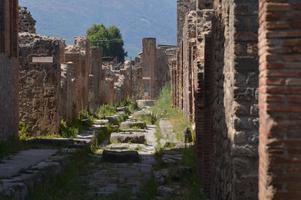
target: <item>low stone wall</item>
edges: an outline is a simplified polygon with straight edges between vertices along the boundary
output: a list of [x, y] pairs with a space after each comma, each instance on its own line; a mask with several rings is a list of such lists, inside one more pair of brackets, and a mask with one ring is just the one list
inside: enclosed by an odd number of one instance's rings
[[19, 92], [20, 120], [26, 123], [29, 128], [30, 135], [40, 135], [52, 133], [58, 133], [60, 122], [60, 110], [59, 112], [60, 104], [59, 100], [60, 98], [60, 81], [61, 71], [60, 67], [61, 59], [61, 49], [64, 44], [61, 40], [27, 33], [21, 33], [19, 36], [19, 59], [20, 63], [19, 72]]

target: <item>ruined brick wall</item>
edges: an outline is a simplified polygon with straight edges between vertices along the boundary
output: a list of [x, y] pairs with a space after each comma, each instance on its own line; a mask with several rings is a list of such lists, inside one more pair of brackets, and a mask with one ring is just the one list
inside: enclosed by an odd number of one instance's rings
[[60, 122], [60, 110], [59, 112], [60, 104], [60, 81], [61, 75], [60, 64], [61, 58], [60, 58], [63, 42], [54, 38], [45, 37], [33, 34], [25, 33], [21, 33], [19, 36], [19, 59], [20, 63], [19, 72], [19, 86], [20, 90], [19, 93], [20, 97], [19, 101], [20, 111], [20, 119], [30, 127], [29, 133], [33, 135], [40, 135], [52, 133], [58, 133]]
[[156, 84], [157, 78], [157, 54], [156, 39], [154, 38], [144, 38], [142, 42], [143, 50], [141, 61], [142, 62], [143, 72], [144, 92], [144, 98], [147, 99], [154, 99], [157, 95], [158, 91], [157, 90]]
[[212, 69], [212, 56], [211, 41], [212, 19], [214, 15], [214, 11], [209, 9], [197, 10], [196, 37], [196, 47], [193, 51], [192, 70], [192, 95], [193, 99], [192, 119], [195, 124], [195, 128], [199, 158], [199, 166], [201, 179], [204, 185], [204, 190], [208, 195], [210, 192], [212, 173], [213, 146], [212, 121], [211, 113], [215, 112], [210, 109], [210, 104], [212, 101], [211, 96], [209, 92], [215, 84], [215, 80], [213, 80], [210, 71]]
[[0, 139], [6, 139], [12, 136], [16, 136], [18, 133], [18, 71], [18, 41], [17, 37], [18, 27], [17, 23], [18, 19], [18, 0], [0, 0]]
[[89, 83], [89, 75], [91, 71], [91, 58], [90, 43], [87, 38], [82, 36], [77, 36], [79, 37], [75, 37], [74, 45], [80, 49], [81, 53], [83, 56], [81, 60], [81, 69], [80, 78], [81, 86], [80, 84], [81, 96], [81, 104], [82, 110], [88, 110], [89, 102], [89, 87], [88, 89]]
[[182, 41], [183, 33], [183, 29], [185, 21], [186, 15], [189, 11], [194, 10], [195, 10], [196, 2], [195, 0], [177, 0], [177, 44], [179, 47]]
[[301, 169], [300, 162], [300, 148], [301, 144], [300, 139], [301, 117], [301, 47], [301, 2], [292, 0], [276, 1], [278, 0], [260, 0], [260, 19], [259, 44], [260, 66], [260, 82], [259, 96], [260, 118], [260, 151], [259, 200], [301, 199], [300, 186], [301, 179], [300, 174]]
[[197, 0], [196, 3], [196, 8], [199, 10], [208, 9], [212, 8], [213, 5], [211, 4], [213, 3], [212, 0]]
[[36, 22], [29, 11], [28, 11], [26, 7], [20, 7], [19, 9], [19, 13], [18, 24], [19, 32], [25, 32], [32, 33], [36, 33], [36, 27], [35, 29]]
[[144, 94], [143, 76], [143, 68], [141, 63], [141, 59], [138, 55], [135, 60], [133, 64], [132, 73], [132, 98], [135, 99], [142, 99]]
[[183, 89], [183, 110], [186, 115], [188, 119], [192, 119], [192, 112], [193, 104], [192, 106], [193, 96], [192, 90], [193, 86], [192, 76], [193, 62], [193, 49], [195, 48], [196, 44], [196, 19], [197, 21], [196, 11], [189, 11], [191, 12], [187, 13], [183, 29], [183, 35], [182, 46], [183, 50], [182, 55], [182, 64], [183, 72], [182, 76], [183, 86], [182, 91]]
[[127, 99], [132, 98], [133, 93], [133, 89], [132, 88], [133, 84], [139, 84], [133, 82], [133, 63], [130, 61], [125, 61], [123, 68], [120, 70], [120, 74], [124, 76], [125, 80], [124, 78], [124, 97], [122, 98]]
[[89, 104], [89, 75], [91, 71], [92, 67], [91, 66], [91, 56], [90, 45], [86, 38], [84, 37], [76, 37], [75, 40], [75, 44], [73, 45], [67, 46], [65, 52], [65, 61], [66, 63], [71, 62], [73, 63], [75, 69], [74, 76], [74, 80], [75, 90], [73, 106], [72, 106], [74, 110], [73, 112], [76, 116], [75, 117], [82, 111], [84, 111], [88, 110]]
[[89, 111], [93, 113], [97, 112], [98, 109], [100, 105], [100, 94], [102, 66], [102, 49], [94, 47], [95, 48], [91, 48], [91, 71], [89, 77]]
[[[258, 72], [257, 37], [258, 25], [257, 21], [258, 15], [258, 1], [254, 0], [246, 1], [230, 0], [214, 1], [214, 11], [205, 9], [190, 12], [186, 13], [186, 20], [183, 26], [183, 32], [178, 45], [176, 73], [177, 81], [175, 87], [175, 104], [186, 113], [195, 124], [199, 157], [200, 173], [205, 191], [211, 199], [256, 199], [258, 187], [258, 110], [257, 106]], [[210, 7], [212, 2], [198, 1], [198, 8]]]
[[71, 121], [77, 117], [74, 106], [75, 98], [75, 77], [75, 67], [74, 63], [70, 62], [61, 65], [61, 89], [60, 93], [61, 97], [60, 101], [61, 105], [60, 109], [61, 113], [61, 117], [68, 122]]
[[213, 100], [212, 107], [219, 112], [213, 112], [213, 117], [214, 151], [214, 163], [212, 189], [211, 194], [214, 199], [257, 199], [258, 181], [258, 111], [257, 107], [258, 69], [257, 47], [258, 15], [258, 0], [245, 1], [231, 0], [225, 0], [215, 4], [216, 16], [213, 25], [213, 36], [212, 40], [213, 54], [213, 65], [214, 69], [213, 76], [217, 85], [208, 93], [213, 95]]
[[170, 83], [171, 77], [169, 63], [170, 60], [172, 55], [170, 55], [168, 54], [171, 47], [169, 46], [159, 45], [159, 46], [157, 49], [157, 79], [156, 86], [158, 91], [157, 95], [159, 95], [159, 93], [163, 87], [169, 83]]

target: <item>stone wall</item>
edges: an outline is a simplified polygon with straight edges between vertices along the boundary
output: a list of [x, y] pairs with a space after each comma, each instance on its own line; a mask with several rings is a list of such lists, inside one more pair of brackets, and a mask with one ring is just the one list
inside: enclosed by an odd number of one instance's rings
[[260, 0], [260, 7], [259, 53], [260, 57], [260, 82], [259, 96], [260, 118], [260, 146], [259, 150], [260, 156], [260, 161], [259, 200], [301, 199], [300, 185], [301, 179], [300, 151], [301, 143], [300, 137], [301, 119], [301, 50], [301, 1], [287, 0], [280, 1], [274, 0]]
[[20, 7], [19, 9], [19, 13], [18, 24], [19, 32], [25, 32], [32, 33], [36, 33], [36, 29], [35, 26], [36, 22], [33, 18], [31, 14], [27, 9], [26, 7]]
[[[223, 0], [214, 2], [214, 11], [205, 9], [212, 6], [211, 1], [198, 1], [197, 7], [203, 10], [194, 10], [194, 7], [186, 8], [185, 18], [182, 28], [182, 34], [178, 41], [177, 64], [173, 79], [174, 102], [187, 116], [195, 125], [199, 157], [200, 173], [205, 191], [211, 199], [256, 199], [258, 187], [258, 108], [257, 104], [258, 74], [257, 37], [258, 23], [258, 1], [254, 0], [249, 1]], [[187, 1], [183, 0], [177, 3], [183, 5]], [[178, 15], [184, 15], [181, 9]]]
[[17, 33], [18, 28], [17, 24], [18, 14], [18, 0], [0, 0], [0, 140], [9, 138], [9, 137], [18, 135], [18, 82], [17, 84], [18, 76], [18, 44]]
[[60, 104], [59, 100], [60, 98], [60, 81], [61, 75], [60, 64], [62, 59], [61, 56], [61, 49], [64, 44], [61, 40], [27, 33], [19, 33], [19, 59], [20, 63], [19, 72], [19, 86], [20, 90], [19, 93], [20, 97], [19, 101], [20, 111], [20, 120], [26, 123], [29, 127], [30, 134], [35, 135], [40, 135], [52, 133], [58, 133], [60, 122], [60, 110], [59, 112]]

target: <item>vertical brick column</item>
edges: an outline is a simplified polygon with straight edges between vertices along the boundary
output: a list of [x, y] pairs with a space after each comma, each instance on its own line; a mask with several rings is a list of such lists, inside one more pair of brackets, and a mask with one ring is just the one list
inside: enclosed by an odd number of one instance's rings
[[144, 38], [142, 44], [143, 42], [143, 49], [142, 60], [143, 72], [144, 92], [145, 98], [149, 98], [151, 99], [155, 98], [156, 94], [157, 83], [156, 79], [157, 67], [156, 59], [157, 61], [157, 56], [156, 39], [154, 38]]
[[95, 113], [100, 105], [100, 81], [102, 62], [102, 49], [97, 47], [93, 47], [92, 49], [91, 47], [91, 69], [89, 79], [89, 108], [90, 112]]
[[291, 0], [260, 0], [260, 20], [259, 43], [260, 67], [260, 88], [259, 92], [260, 120], [260, 146], [259, 150], [260, 154], [259, 175], [259, 200], [274, 200], [287, 199], [294, 200], [301, 199], [301, 141], [301, 137], [300, 133], [301, 127], [301, 28], [301, 1]]
[[0, 139], [5, 139], [11, 136], [19, 134], [18, 133], [18, 88], [17, 84], [18, 80], [18, 44], [17, 33], [18, 28], [17, 24], [18, 12], [18, 0], [0, 0]]

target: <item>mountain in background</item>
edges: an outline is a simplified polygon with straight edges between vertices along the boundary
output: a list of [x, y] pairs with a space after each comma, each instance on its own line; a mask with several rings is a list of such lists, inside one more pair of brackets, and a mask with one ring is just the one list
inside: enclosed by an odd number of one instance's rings
[[85, 35], [87, 29], [93, 24], [98, 23], [102, 23], [106, 25], [115, 25], [120, 28], [125, 42], [125, 47], [128, 52], [129, 57], [135, 57], [141, 50], [141, 41], [143, 37], [156, 37], [159, 44], [176, 44], [176, 0], [20, 0], [20, 5], [28, 8], [37, 22], [36, 27], [39, 34], [59, 37], [65, 39], [68, 44], [73, 43], [74, 36]]

